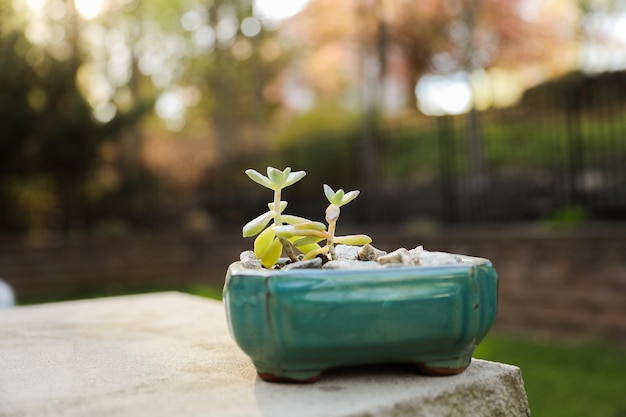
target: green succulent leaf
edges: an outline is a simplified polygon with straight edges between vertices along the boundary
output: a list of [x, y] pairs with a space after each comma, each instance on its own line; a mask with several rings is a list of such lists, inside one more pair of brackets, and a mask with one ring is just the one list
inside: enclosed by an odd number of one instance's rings
[[278, 188], [283, 188], [288, 176], [289, 172], [290, 172], [290, 168], [286, 168], [283, 172], [277, 169], [272, 167], [268, 167], [267, 170], [268, 177], [273, 184]]
[[325, 239], [328, 237], [328, 233], [323, 229], [312, 229], [304, 228], [300, 229], [293, 225], [286, 225], [282, 226], [277, 226], [275, 229], [275, 234], [280, 237], [285, 239], [289, 239], [293, 237], [298, 237], [311, 236], [316, 237], [320, 239]]
[[307, 222], [311, 221], [305, 218], [293, 215], [281, 215], [281, 220], [285, 223], [293, 225], [306, 222]]
[[258, 235], [254, 242], [254, 251], [256, 255], [259, 259], [263, 259], [263, 257], [270, 247], [270, 246], [275, 238], [275, 234], [274, 230], [275, 226], [272, 225], [266, 229]]
[[281, 238], [288, 239], [292, 237], [297, 235], [296, 232], [295, 228], [291, 225], [284, 225], [282, 226], [275, 226], [274, 231], [275, 235]]
[[321, 254], [325, 254], [329, 252], [330, 248], [328, 246], [324, 246], [314, 250], [308, 251], [310, 252], [305, 253], [304, 260], [312, 259], [313, 258]]
[[356, 198], [360, 193], [360, 191], [356, 190], [352, 191], [351, 191], [345, 194], [342, 198], [340, 206], [342, 206], [350, 202]]
[[[288, 173], [286, 180], [283, 186], [283, 188], [291, 185], [295, 183], [301, 179], [306, 175], [306, 171], [297, 171], [292, 173]], [[286, 168], [289, 169], [291, 168]]]
[[299, 251], [301, 251], [305, 256], [309, 253], [320, 249], [320, 247], [317, 243], [313, 243], [311, 244], [301, 245], [297, 247]]
[[315, 247], [319, 247], [320, 246], [316, 244], [320, 241], [324, 239], [321, 238], [312, 236], [307, 236], [294, 240], [292, 243], [300, 250], [304, 253], [311, 251], [302, 249], [305, 248], [309, 246], [315, 245]]
[[338, 189], [335, 193], [334, 200], [333, 202], [338, 205], [341, 205], [341, 203], [343, 199], [345, 193], [343, 189]]
[[276, 215], [275, 211], [272, 210], [260, 215], [246, 224], [242, 229], [243, 237], [249, 237], [254, 236], [261, 232]]
[[291, 225], [297, 233], [298, 233], [303, 230], [308, 230], [323, 231], [326, 229], [326, 225], [324, 223], [312, 221], [307, 221], [299, 223], [298, 223]]
[[280, 257], [283, 248], [281, 243], [278, 238], [274, 238], [270, 244], [267, 250], [264, 255], [260, 257], [262, 265], [266, 268], [270, 268], [274, 266]]
[[325, 195], [328, 200], [331, 204], [335, 203], [335, 195], [336, 195], [332, 188], [326, 184], [324, 184], [323, 187]]
[[303, 230], [296, 230], [295, 236], [305, 236], [303, 237], [310, 236], [315, 237], [321, 239], [326, 239], [330, 236], [326, 230], [306, 229], [301, 229]]
[[[279, 203], [280, 209], [280, 213], [282, 213], [284, 211], [288, 204], [286, 201], [280, 201], [280, 205]], [[275, 211], [275, 206], [274, 202], [270, 202], [269, 204], [268, 202], [268, 208]]]
[[348, 203], [356, 198], [360, 193], [360, 191], [356, 190], [347, 193], [342, 189], [338, 189], [335, 193], [329, 185], [323, 184], [324, 192], [327, 198], [330, 203], [338, 206], [342, 206]]
[[289, 240], [298, 250], [304, 254], [320, 248], [320, 246], [316, 243], [323, 239], [316, 238], [312, 237], [308, 237], [302, 238], [298, 236], [291, 237]]
[[366, 244], [372, 242], [372, 240], [369, 236], [361, 234], [356, 235], [350, 235], [335, 237], [334, 239], [334, 243], [338, 244], [353, 245], [357, 246]]
[[261, 174], [257, 171], [253, 169], [247, 169], [245, 172], [248, 176], [250, 178], [255, 182], [267, 188], [274, 190], [276, 189], [276, 185], [267, 177]]

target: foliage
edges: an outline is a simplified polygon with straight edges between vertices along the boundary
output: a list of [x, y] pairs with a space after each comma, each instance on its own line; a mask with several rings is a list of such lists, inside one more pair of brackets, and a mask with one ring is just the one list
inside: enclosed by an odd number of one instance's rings
[[[120, 125], [114, 122], [104, 127], [92, 118], [90, 106], [73, 81], [80, 63], [78, 56], [56, 63], [45, 71], [30, 65], [23, 51], [36, 48], [20, 35], [14, 33], [3, 39], [4, 47], [0, 56], [0, 158], [0, 201], [1, 223], [10, 228], [36, 227], [52, 221], [62, 227], [67, 227], [72, 220], [83, 216], [89, 199], [88, 184], [97, 166], [101, 145], [115, 134]], [[52, 61], [50, 57], [43, 58]]]
[[[269, 210], [247, 223], [243, 228], [242, 232], [244, 237], [257, 236], [254, 243], [254, 251], [264, 267], [269, 268], [275, 265], [284, 249], [291, 261], [297, 261], [296, 248], [304, 254], [304, 259], [309, 259], [319, 255], [330, 255], [331, 259], [336, 259], [334, 248], [337, 243], [353, 245], [361, 245], [371, 242], [371, 238], [364, 235], [335, 236], [336, 225], [340, 212], [340, 207], [355, 199], [360, 194], [357, 190], [346, 193], [341, 189], [333, 191], [328, 185], [324, 184], [324, 192], [330, 204], [326, 210], [326, 220], [328, 224], [328, 230], [323, 223], [308, 220], [301, 217], [283, 214], [288, 202], [281, 200], [282, 190], [300, 180], [307, 174], [303, 171], [291, 172], [291, 168], [287, 167], [282, 171], [272, 167], [267, 167], [267, 177], [252, 169], [246, 170], [246, 174], [255, 182], [274, 191], [274, 201], [268, 204]], [[316, 243], [326, 240], [326, 245], [321, 247]]]
[[325, 218], [329, 227], [322, 229], [314, 227], [315, 222], [278, 227], [275, 232], [280, 237], [287, 239], [300, 238], [294, 242], [295, 246], [299, 247], [304, 244], [316, 243], [322, 240], [326, 240], [326, 245], [320, 248], [311, 251], [305, 254], [305, 259], [310, 259], [319, 255], [329, 255], [331, 259], [336, 259], [335, 248], [335, 244], [358, 245], [362, 245], [372, 242], [371, 237], [364, 235], [335, 236], [336, 224], [340, 214], [340, 207], [355, 199], [361, 193], [357, 190], [345, 193], [343, 189], [339, 189], [335, 193], [330, 186], [323, 184], [324, 192], [327, 198], [330, 203], [325, 212]]
[[306, 113], [294, 115], [285, 123], [281, 127], [272, 138], [272, 147], [277, 150], [286, 149], [295, 145], [304, 146], [317, 142], [323, 137], [327, 140], [340, 141], [346, 137], [352, 136], [359, 127], [360, 118], [358, 112], [350, 111], [341, 106], [330, 103], [325, 103], [322, 105], [317, 106]]
[[492, 333], [477, 347], [474, 357], [515, 365], [521, 368], [532, 416], [570, 417], [614, 417], [623, 416], [626, 412], [626, 397], [624, 397], [624, 384], [623, 365], [626, 361], [626, 351], [617, 347], [597, 343], [573, 344], [539, 341], [526, 337], [506, 337]]
[[[570, 69], [575, 63], [572, 58], [575, 45], [579, 11], [576, 4], [571, 2], [539, 2], [531, 4], [522, 0], [462, 0], [458, 1], [428, 0], [417, 2], [409, 0], [388, 1], [376, 0], [355, 2], [351, 0], [311, 0], [305, 12], [297, 16], [287, 25], [300, 46], [310, 52], [303, 60], [303, 76], [307, 84], [321, 97], [333, 97], [354, 83], [354, 63], [364, 59], [363, 68], [377, 64], [381, 81], [384, 75], [391, 75], [405, 83], [406, 97], [414, 102], [413, 88], [421, 76], [430, 72], [446, 74], [454, 72], [493, 67], [518, 68], [530, 66], [545, 67], [549, 73], [557, 73]], [[553, 25], [558, 18], [560, 25]]]
[[590, 219], [590, 214], [588, 209], [580, 205], [569, 205], [555, 210], [546, 216], [543, 222], [546, 227], [558, 229], [570, 229], [578, 227], [582, 225]]
[[[226, 161], [245, 149], [255, 152], [264, 145], [262, 125], [278, 105], [264, 100], [264, 90], [287, 60], [284, 48], [276, 41], [277, 32], [266, 27], [253, 17], [252, 1], [218, 0], [208, 3], [197, 0], [183, 0], [175, 3], [156, 0], [152, 2], [130, 1], [106, 3], [99, 15], [86, 17], [75, 2], [8, 2], [0, 15], [0, 226], [14, 230], [83, 228], [110, 216], [132, 218], [133, 225], [143, 222], [160, 211], [142, 212], [137, 200], [159, 200], [168, 184], [160, 184], [158, 193], [144, 162], [144, 122], [147, 112], [154, 111], [170, 130], [183, 129], [185, 116], [205, 120], [214, 130], [213, 134], [204, 132], [202, 139], [216, 139], [216, 160]], [[252, 26], [258, 24], [259, 33], [244, 34], [242, 22], [247, 19]], [[232, 30], [215, 30], [226, 25]]]
[[[211, 130], [205, 135], [212, 140], [217, 152], [216, 165], [223, 167], [242, 155], [256, 155], [267, 146], [267, 126], [281, 105], [280, 88], [276, 78], [289, 64], [290, 48], [281, 38], [279, 31], [264, 23], [254, 12], [253, 1], [225, 0], [215, 0], [208, 2], [200, 0], [187, 0], [181, 12], [178, 3], [164, 2], [172, 11], [171, 15], [177, 18], [191, 16], [198, 20], [197, 27], [181, 30], [179, 26], [167, 33], [167, 37], [182, 40], [180, 50], [186, 52], [180, 63], [185, 66], [178, 72], [179, 76], [173, 83], [197, 94], [197, 102], [187, 105], [185, 118], [189, 120], [208, 120]], [[244, 27], [258, 25], [258, 33], [245, 31]]]
[[[303, 171], [291, 172], [291, 168], [287, 167], [282, 171], [272, 167], [267, 167], [267, 177], [252, 169], [246, 170], [246, 174], [255, 182], [274, 191], [274, 199], [268, 206], [269, 210], [247, 223], [242, 230], [244, 238], [258, 235], [254, 242], [254, 251], [257, 257], [261, 260], [264, 267], [271, 268], [279, 259], [284, 248], [292, 262], [297, 260], [293, 244], [286, 239], [277, 235], [275, 229], [285, 222], [292, 224], [305, 224], [309, 227], [317, 229], [324, 228], [323, 224], [312, 222], [300, 217], [283, 214], [288, 202], [281, 200], [282, 190], [300, 180], [307, 174]], [[318, 245], [300, 245], [299, 249], [304, 252], [316, 249]]]

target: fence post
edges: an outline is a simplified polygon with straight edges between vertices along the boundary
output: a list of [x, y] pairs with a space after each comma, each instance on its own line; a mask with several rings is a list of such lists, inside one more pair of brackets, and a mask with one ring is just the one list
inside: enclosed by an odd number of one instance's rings
[[568, 198], [570, 204], [580, 204], [584, 203], [584, 197], [579, 189], [577, 182], [579, 175], [583, 173], [584, 169], [584, 156], [582, 128], [582, 115], [583, 101], [585, 98], [584, 84], [565, 89], [567, 130], [567, 153], [568, 157], [567, 182]]
[[457, 186], [458, 176], [456, 164], [456, 148], [455, 144], [454, 131], [451, 125], [451, 117], [447, 115], [437, 117], [437, 120], [440, 180], [441, 190], [442, 216], [444, 222], [454, 222], [458, 220], [458, 209]]

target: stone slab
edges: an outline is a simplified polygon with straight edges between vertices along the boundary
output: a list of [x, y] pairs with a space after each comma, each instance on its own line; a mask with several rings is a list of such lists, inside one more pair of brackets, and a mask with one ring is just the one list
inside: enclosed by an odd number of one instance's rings
[[311, 385], [271, 384], [259, 379], [252, 364], [229, 337], [222, 303], [180, 293], [160, 293], [19, 307], [0, 311], [0, 417], [61, 416], [153, 416], [285, 417], [412, 416], [528, 416], [529, 412], [520, 370], [516, 367], [475, 359], [465, 372], [457, 376], [436, 378], [420, 376], [402, 367], [388, 366], [363, 367], [330, 371], [317, 383]]

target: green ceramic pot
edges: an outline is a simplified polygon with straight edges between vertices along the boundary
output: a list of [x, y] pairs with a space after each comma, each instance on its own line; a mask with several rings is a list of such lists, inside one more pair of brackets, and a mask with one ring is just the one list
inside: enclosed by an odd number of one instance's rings
[[422, 373], [432, 375], [448, 375], [460, 373], [469, 365], [474, 349], [487, 333], [495, 318], [497, 307], [497, 273], [487, 259], [462, 256], [463, 263], [428, 267], [399, 267], [364, 270], [293, 269], [288, 271], [246, 269], [237, 261], [228, 269], [224, 290], [224, 301], [230, 331], [238, 345], [252, 360], [261, 378], [268, 380], [315, 381], [327, 369], [336, 367], [384, 363], [414, 363]]

